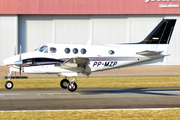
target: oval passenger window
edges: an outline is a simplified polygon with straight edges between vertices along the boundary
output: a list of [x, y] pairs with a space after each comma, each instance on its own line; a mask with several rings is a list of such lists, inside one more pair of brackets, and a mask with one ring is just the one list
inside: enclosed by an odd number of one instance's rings
[[76, 48], [74, 48], [73, 51], [74, 54], [77, 54], [78, 53], [78, 49]]
[[109, 50], [109, 54], [112, 55], [115, 53], [113, 50]]
[[65, 48], [65, 53], [68, 54], [70, 53], [70, 49], [69, 48]]
[[81, 51], [82, 54], [86, 54], [86, 49], [82, 48]]

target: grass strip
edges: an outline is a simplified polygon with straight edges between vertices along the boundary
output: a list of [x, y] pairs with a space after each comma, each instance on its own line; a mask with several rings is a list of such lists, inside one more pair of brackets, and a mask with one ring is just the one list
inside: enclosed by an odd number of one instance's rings
[[107, 120], [121, 120], [119, 119], [128, 120], [170, 120], [179, 120], [180, 118], [180, 109], [168, 109], [166, 110], [119, 110], [101, 111], [97, 111], [99, 110], [93, 111], [70, 111], [35, 111], [17, 112], [0, 112], [1, 120]]
[[[167, 77], [99, 77], [93, 78], [77, 78], [76, 81], [78, 85], [78, 88], [109, 88], [128, 87], [132, 88], [137, 87], [180, 87], [180, 76], [169, 76]], [[14, 84], [14, 88], [12, 89], [29, 89], [48, 88], [60, 88], [60, 81], [64, 78], [31, 78], [29, 79], [12, 79], [12, 80]], [[5, 79], [0, 79], [0, 89], [4, 89], [4, 85], [7, 80]], [[69, 78], [69, 80], [72, 80], [72, 78]]]

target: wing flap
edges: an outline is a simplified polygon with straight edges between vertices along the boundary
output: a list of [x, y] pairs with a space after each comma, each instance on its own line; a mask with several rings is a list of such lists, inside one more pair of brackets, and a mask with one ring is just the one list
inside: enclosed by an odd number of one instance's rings
[[89, 58], [78, 57], [76, 58], [72, 58], [67, 60], [61, 64], [60, 65], [61, 68], [67, 69], [74, 72], [78, 72], [79, 73], [80, 72], [87, 75], [88, 76], [92, 73], [91, 70], [92, 69], [88, 66], [89, 60]]
[[85, 68], [82, 72], [82, 73], [87, 75], [88, 76], [92, 73], [91, 69], [87, 64]]

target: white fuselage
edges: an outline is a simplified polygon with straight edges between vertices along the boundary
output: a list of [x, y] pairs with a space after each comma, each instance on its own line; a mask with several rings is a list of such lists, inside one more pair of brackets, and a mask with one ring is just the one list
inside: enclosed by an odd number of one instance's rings
[[[166, 51], [168, 44], [158, 44], [160, 45], [154, 44], [120, 44], [102, 45], [70, 44], [61, 44], [53, 43], [51, 44], [47, 44], [47, 46], [48, 52], [43, 52], [37, 51], [25, 53], [22, 54], [21, 57], [22, 60], [26, 59], [35, 58], [48, 58], [66, 60], [72, 58], [79, 58], [77, 57], [89, 58], [89, 68], [90, 66], [92, 72], [95, 71], [100, 71], [123, 67], [140, 65], [144, 64], [148, 64], [156, 62], [162, 62], [164, 57], [164, 56], [160, 57], [162, 55], [166, 55]], [[75, 73], [75, 72], [59, 67], [58, 67], [53, 64], [49, 65], [43, 65], [23, 67], [22, 71], [25, 73], [48, 73], [52, 74], [63, 73], [61, 74], [68, 73]], [[19, 72], [19, 68], [15, 65], [12, 64], [19, 60], [19, 55], [17, 55], [4, 60], [4, 64], [11, 66], [12, 66], [10, 70]], [[137, 54], [138, 52], [142, 52], [143, 51], [163, 51], [160, 55], [156, 56], [145, 56]], [[56, 52], [51, 54], [50, 49], [51, 48], [56, 48]], [[66, 53], [65, 50], [67, 48], [71, 51], [68, 53]], [[79, 51], [73, 52], [74, 48]], [[82, 49], [86, 51], [85, 53], [82, 53]]]

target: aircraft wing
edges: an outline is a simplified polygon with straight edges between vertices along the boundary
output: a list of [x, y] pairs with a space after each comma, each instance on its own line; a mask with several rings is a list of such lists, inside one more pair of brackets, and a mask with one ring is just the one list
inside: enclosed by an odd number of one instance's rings
[[89, 62], [89, 58], [78, 57], [76, 58], [71, 58], [67, 60], [58, 66], [65, 69], [70, 70], [74, 72], [80, 72], [87, 75], [88, 76], [92, 73], [91, 70], [92, 69], [88, 66]]

